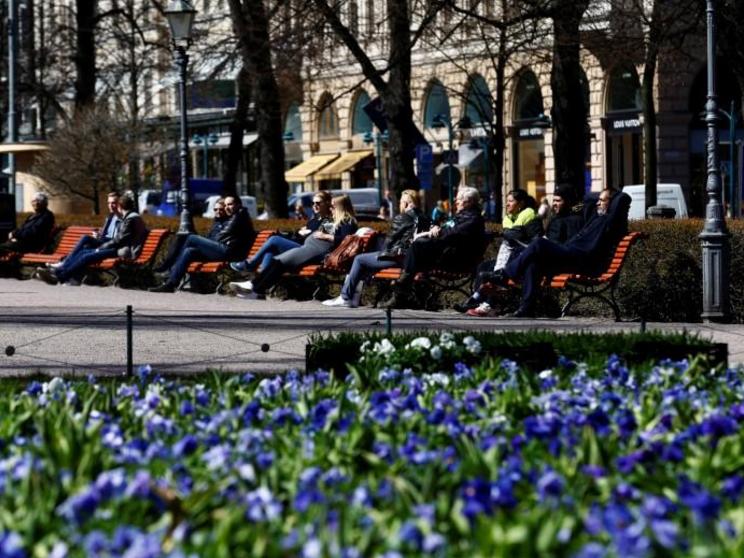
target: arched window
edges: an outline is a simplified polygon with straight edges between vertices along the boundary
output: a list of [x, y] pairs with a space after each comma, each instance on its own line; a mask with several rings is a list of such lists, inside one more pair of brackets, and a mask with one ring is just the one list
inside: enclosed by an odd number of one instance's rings
[[543, 99], [537, 78], [533, 72], [529, 70], [525, 70], [520, 74], [515, 93], [515, 102], [514, 121], [530, 120], [538, 118], [544, 115]]
[[339, 135], [339, 126], [338, 117], [331, 95], [325, 95], [320, 102], [319, 127], [319, 139], [328, 139], [337, 138]]
[[443, 115], [450, 119], [450, 106], [447, 94], [442, 84], [435, 80], [431, 85], [426, 100], [424, 115], [424, 124], [425, 128], [431, 128], [435, 118], [439, 115]]
[[372, 131], [372, 123], [368, 115], [363, 109], [364, 106], [370, 102], [370, 98], [366, 91], [362, 91], [356, 98], [353, 109], [352, 118], [352, 134], [354, 135], [367, 133]]
[[348, 26], [351, 33], [356, 37], [359, 33], [359, 8], [356, 0], [350, 0], [348, 7]]
[[285, 119], [284, 133], [287, 135], [291, 133], [291, 141], [300, 142], [302, 141], [302, 126], [299, 108], [298, 104], [296, 102], [289, 106]]
[[634, 67], [628, 64], [617, 65], [611, 72], [608, 87], [607, 112], [625, 112], [636, 111], [641, 111], [640, 86], [638, 75]]
[[493, 121], [493, 112], [491, 95], [484, 77], [475, 74], [471, 79], [467, 96], [465, 114], [473, 124], [485, 123], [489, 123]]

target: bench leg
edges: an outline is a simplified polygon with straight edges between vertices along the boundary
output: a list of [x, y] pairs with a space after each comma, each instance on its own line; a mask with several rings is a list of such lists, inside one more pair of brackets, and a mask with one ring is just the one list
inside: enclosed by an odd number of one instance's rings
[[569, 299], [564, 305], [561, 310], [561, 317], [566, 317], [571, 307], [577, 302], [585, 298], [595, 298], [599, 299], [608, 305], [612, 309], [615, 321], [618, 322], [622, 321], [619, 306], [616, 301], [614, 294], [615, 289], [613, 285], [609, 290], [609, 297], [605, 295], [606, 289], [600, 292], [592, 291], [580, 291], [575, 289], [569, 288]]

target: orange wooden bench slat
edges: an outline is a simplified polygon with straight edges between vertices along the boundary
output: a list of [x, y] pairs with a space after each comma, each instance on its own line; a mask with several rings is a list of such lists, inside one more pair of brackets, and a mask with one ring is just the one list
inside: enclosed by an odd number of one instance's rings
[[95, 232], [95, 227], [85, 226], [70, 226], [65, 229], [53, 253], [26, 253], [21, 258], [21, 264], [38, 263], [55, 263], [60, 261], [72, 251], [82, 237], [86, 235], [91, 235]]
[[[206, 274], [217, 273], [228, 266], [229, 262], [223, 261], [218, 262], [192, 262], [187, 269], [187, 273], [199, 273]], [[256, 255], [261, 248], [269, 238], [278, 232], [266, 229], [258, 232], [247, 254], [246, 259], [249, 259]]]
[[135, 260], [128, 260], [121, 258], [108, 258], [91, 267], [104, 271], [112, 269], [120, 262], [127, 262], [134, 265], [141, 266], [149, 264], [154, 257], [162, 241], [169, 232], [167, 229], [153, 229], [149, 231], [141, 252]]

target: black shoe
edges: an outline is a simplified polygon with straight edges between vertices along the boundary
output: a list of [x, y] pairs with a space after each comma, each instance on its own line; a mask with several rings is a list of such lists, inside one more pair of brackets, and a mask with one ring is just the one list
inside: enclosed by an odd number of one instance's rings
[[59, 280], [54, 270], [53, 269], [43, 268], [39, 267], [36, 272], [36, 277], [40, 279], [46, 283], [51, 285], [55, 285], [59, 283]]
[[472, 298], [469, 298], [463, 302], [454, 304], [453, 309], [460, 313], [466, 313], [470, 309], [478, 307], [481, 301], [477, 301]]
[[508, 280], [504, 273], [503, 269], [498, 270], [479, 273], [479, 278], [482, 285], [488, 283], [494, 285], [499, 285], [503, 286], [507, 284]]
[[154, 287], [150, 287], [148, 290], [149, 292], [164, 293], [168, 292], [169, 293], [173, 293], [176, 289], [176, 285], [169, 282], [166, 282]]
[[536, 316], [535, 310], [528, 306], [520, 306], [516, 311], [508, 315], [508, 317], [519, 318], [532, 318]]

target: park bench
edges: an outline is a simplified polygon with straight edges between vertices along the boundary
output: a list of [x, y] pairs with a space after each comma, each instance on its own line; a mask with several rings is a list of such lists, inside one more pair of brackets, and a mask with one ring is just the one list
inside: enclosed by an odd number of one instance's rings
[[[21, 261], [28, 253], [18, 252], [7, 252], [7, 253], [0, 255], [0, 265], [7, 265], [15, 268], [15, 272], [19, 271], [18, 265]], [[50, 232], [45, 245], [41, 253], [44, 254], [51, 251], [53, 245], [56, 238], [63, 229], [61, 227], [54, 225]]]
[[[435, 308], [441, 296], [447, 292], [459, 293], [466, 297], [470, 295], [471, 286], [474, 278], [474, 271], [454, 271], [439, 269], [433, 269], [426, 272], [418, 272], [414, 277], [414, 285], [423, 295], [421, 302], [424, 308]], [[384, 294], [400, 277], [403, 270], [399, 267], [391, 267], [376, 272], [371, 279], [380, 286], [377, 303], [383, 298]]]
[[623, 266], [626, 261], [631, 246], [648, 235], [640, 232], [631, 232], [620, 240], [606, 270], [602, 273], [596, 276], [568, 273], [554, 276], [550, 281], [549, 288], [565, 291], [568, 295], [568, 299], [561, 309], [561, 317], [566, 316], [573, 305], [580, 300], [587, 298], [597, 298], [610, 306], [614, 314], [615, 321], [621, 321], [621, 313], [615, 297], [616, 289]]
[[[316, 287], [313, 293], [313, 297], [317, 299], [327, 297], [327, 289], [330, 284], [337, 283], [342, 283], [350, 267], [337, 267], [327, 264], [328, 259], [335, 251], [329, 253], [324, 262], [315, 264], [307, 264], [293, 272], [285, 274], [284, 278], [295, 279], [314, 282]], [[378, 232], [372, 229], [357, 232], [360, 237], [361, 241], [358, 253], [362, 253], [369, 252], [375, 244]], [[336, 250], [341, 249], [338, 246]]]
[[88, 235], [93, 235], [95, 228], [90, 226], [69, 226], [63, 230], [59, 240], [53, 252], [49, 253], [38, 252], [34, 253], [26, 253], [21, 256], [20, 261], [22, 265], [41, 265], [49, 263], [57, 263], [69, 255], [83, 236]]
[[[98, 272], [106, 274], [112, 277], [114, 285], [119, 285], [122, 272], [131, 272], [136, 273], [152, 265], [156, 255], [162, 243], [169, 233], [168, 229], [152, 229], [148, 233], [139, 256], [133, 260], [118, 257], [105, 259], [89, 267], [89, 272]], [[87, 273], [84, 279], [84, 283], [88, 278]]]
[[[199, 276], [203, 277], [214, 276], [223, 271], [229, 269], [229, 261], [214, 261], [212, 262], [192, 262], [187, 269], [187, 275], [181, 285], [181, 288], [192, 282], [194, 276]], [[270, 237], [278, 234], [278, 231], [267, 229], [258, 231], [256, 237], [246, 255], [246, 260], [254, 257]], [[227, 281], [225, 278], [219, 278], [217, 287], [215, 292], [220, 293], [224, 291]]]

